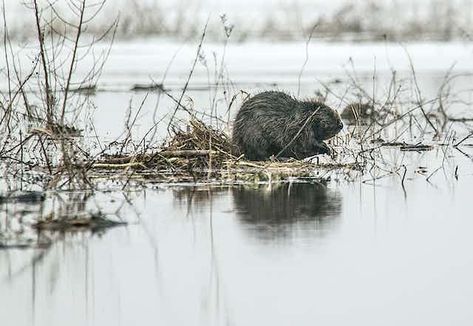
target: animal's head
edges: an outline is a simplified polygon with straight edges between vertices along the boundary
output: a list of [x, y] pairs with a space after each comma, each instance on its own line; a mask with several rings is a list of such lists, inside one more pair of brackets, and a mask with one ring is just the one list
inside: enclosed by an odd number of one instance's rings
[[312, 120], [312, 127], [316, 137], [319, 140], [325, 140], [330, 138], [334, 136], [343, 129], [343, 124], [339, 115], [335, 110], [322, 103], [316, 102], [311, 102], [312, 108], [311, 107], [313, 117]]

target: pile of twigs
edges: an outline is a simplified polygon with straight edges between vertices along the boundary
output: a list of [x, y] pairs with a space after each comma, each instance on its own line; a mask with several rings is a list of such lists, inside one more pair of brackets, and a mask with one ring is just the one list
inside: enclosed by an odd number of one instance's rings
[[179, 175], [186, 181], [188, 176], [192, 176], [192, 180], [203, 176], [210, 177], [214, 172], [225, 168], [227, 162], [239, 159], [233, 155], [232, 145], [228, 136], [222, 131], [217, 130], [196, 119], [192, 119], [184, 130], [174, 130], [169, 140], [160, 148], [151, 152], [126, 155], [104, 155], [92, 164], [92, 169], [96, 172], [106, 170], [120, 170], [132, 168], [135, 174], [159, 179], [163, 178], [169, 181], [169, 176], [174, 176], [173, 181], [179, 181]]
[[118, 179], [124, 179], [123, 171], [132, 171], [131, 173], [127, 173], [125, 179], [147, 182], [183, 182], [210, 181], [222, 183], [245, 182], [263, 182], [293, 178], [321, 177], [316, 173], [322, 170], [345, 169], [360, 169], [356, 164], [338, 163], [329, 159], [330, 162], [322, 162], [310, 160], [264, 161], [260, 162], [246, 161], [243, 156], [237, 156], [238, 151], [234, 147], [228, 135], [223, 131], [215, 129], [200, 120], [193, 118], [185, 128], [173, 131], [169, 140], [160, 149], [147, 153], [141, 153], [130, 155], [105, 155], [91, 164], [92, 170], [97, 178], [113, 175]]

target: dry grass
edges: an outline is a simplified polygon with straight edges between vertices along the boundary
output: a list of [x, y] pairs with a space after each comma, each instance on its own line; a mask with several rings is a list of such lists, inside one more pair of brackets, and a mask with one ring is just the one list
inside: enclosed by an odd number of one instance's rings
[[[403, 191], [408, 183], [405, 152], [422, 152], [440, 148], [444, 151], [444, 161], [448, 160], [448, 152], [466, 145], [473, 133], [456, 138], [452, 124], [469, 124], [472, 120], [471, 116], [451, 116], [448, 107], [455, 101], [455, 94], [451, 94], [449, 84], [457, 77], [449, 71], [445, 77], [445, 81], [434, 98], [425, 98], [417, 81], [412, 61], [410, 80], [399, 79], [393, 70], [386, 94], [381, 97], [375, 93], [377, 72], [373, 73], [373, 91], [367, 91], [360, 84], [355, 73], [348, 73], [346, 87], [342, 92], [335, 91], [332, 85], [324, 85], [319, 97], [328, 103], [348, 104], [356, 101], [372, 108], [372, 114], [360, 114], [355, 110], [350, 111], [351, 123], [344, 133], [329, 141], [334, 156], [317, 156], [303, 160], [272, 160], [261, 162], [247, 161], [235, 151], [228, 133], [230, 122], [230, 111], [238, 92], [228, 87], [224, 63], [225, 49], [233, 29], [226, 25], [226, 18], [222, 17], [225, 35], [224, 50], [219, 62], [215, 58], [215, 87], [210, 90], [210, 112], [206, 112], [207, 123], [197, 117], [197, 112], [185, 106], [185, 98], [194, 69], [199, 62], [209, 69], [201, 50], [206, 34], [206, 26], [201, 34], [195, 57], [184, 87], [175, 99], [161, 83], [134, 86], [134, 91], [147, 91], [142, 104], [134, 115], [128, 115], [119, 154], [107, 150], [113, 142], [104, 145], [97, 136], [97, 143], [90, 144], [81, 134], [81, 128], [94, 126], [75, 126], [74, 119], [89, 101], [108, 53], [104, 53], [87, 78], [76, 82], [74, 72], [81, 60], [76, 51], [81, 48], [80, 37], [83, 32], [83, 18], [87, 11], [84, 0], [72, 0], [81, 7], [73, 29], [75, 37], [72, 41], [65, 35], [58, 34], [38, 8], [33, 11], [37, 29], [38, 54], [30, 69], [16, 65], [7, 29], [4, 29], [4, 55], [8, 64], [4, 73], [9, 83], [7, 92], [1, 95], [0, 107], [3, 113], [0, 122], [0, 157], [5, 163], [4, 178], [14, 180], [8, 186], [8, 191], [33, 187], [42, 191], [51, 190], [97, 189], [103, 183], [108, 191], [114, 187], [110, 182], [116, 182], [123, 190], [137, 186], [147, 187], [156, 183], [217, 183], [222, 184], [276, 182], [292, 180], [343, 178], [350, 181], [365, 179], [376, 180], [387, 176], [398, 175]], [[168, 95], [176, 104], [167, 128], [169, 136], [162, 145], [154, 147], [158, 120], [139, 143], [133, 140], [132, 130], [148, 97], [155, 93]], [[32, 225], [38, 232], [105, 228], [117, 225], [98, 212], [92, 213], [84, 209], [83, 199], [78, 208], [63, 210], [47, 215], [41, 213]], [[226, 120], [216, 115], [217, 92], [222, 92], [229, 100]], [[0, 204], [10, 204], [30, 197], [7, 194], [0, 197]], [[69, 59], [62, 63], [55, 53], [69, 49]], [[187, 123], [177, 123], [174, 119], [177, 112], [187, 114]], [[427, 183], [440, 168], [425, 176]], [[95, 144], [102, 149], [97, 153], [90, 150]], [[114, 22], [107, 31], [113, 35], [113, 29], [117, 26]], [[6, 244], [0, 232], [0, 248]], [[60, 38], [53, 43], [51, 35]], [[304, 64], [299, 75], [299, 83], [304, 69]], [[471, 103], [461, 103], [466, 107], [471, 107]], [[458, 180], [458, 167], [454, 175]], [[306, 63], [310, 55], [306, 51]]]
[[[324, 11], [323, 1], [316, 1], [313, 5], [306, 1], [301, 5], [294, 1], [282, 2], [276, 1], [264, 7], [256, 5], [251, 16], [240, 10], [232, 10], [230, 5], [228, 14], [233, 23], [238, 26], [235, 35], [236, 39], [243, 41], [252, 38], [265, 38], [285, 40], [301, 39], [301, 32], [309, 33], [316, 22], [319, 26], [315, 37], [334, 40], [346, 39], [353, 40], [408, 40], [431, 39], [441, 40], [460, 39], [471, 39], [471, 14], [472, 2], [468, 0], [460, 2], [431, 0], [422, 2], [422, 5], [414, 1], [340, 1], [337, 7], [326, 6]], [[125, 39], [134, 37], [163, 36], [185, 39], [199, 34], [201, 27], [207, 18], [208, 14], [199, 2], [165, 1], [173, 6], [163, 4], [161, 0], [134, 1], [114, 0], [106, 4], [103, 11], [86, 31], [93, 35], [100, 35], [109, 21], [109, 17], [113, 17], [120, 12], [121, 22], [117, 35]], [[17, 4], [7, 4], [18, 18], [11, 22], [11, 35], [18, 39], [32, 38], [32, 23], [23, 18], [26, 11], [19, 0]], [[220, 26], [217, 21], [212, 21], [209, 30], [210, 38], [221, 39]], [[62, 17], [68, 17], [67, 1], [57, 1], [56, 9]], [[60, 20], [56, 20], [53, 25], [58, 31], [68, 25]]]
[[284, 180], [291, 178], [305, 178], [309, 177], [320, 178], [318, 172], [336, 169], [347, 169], [360, 170], [360, 165], [354, 162], [350, 163], [344, 163], [338, 162], [328, 157], [321, 161], [318, 157], [307, 160], [268, 161], [258, 162], [244, 160], [243, 156], [234, 156], [235, 150], [228, 135], [207, 125], [201, 121], [193, 118], [185, 128], [174, 131], [169, 140], [158, 150], [152, 153], [133, 155], [105, 155], [92, 163], [90, 171], [96, 179], [114, 177], [118, 179], [126, 179], [151, 183], [156, 182], [206, 182], [229, 183], [254, 182]]

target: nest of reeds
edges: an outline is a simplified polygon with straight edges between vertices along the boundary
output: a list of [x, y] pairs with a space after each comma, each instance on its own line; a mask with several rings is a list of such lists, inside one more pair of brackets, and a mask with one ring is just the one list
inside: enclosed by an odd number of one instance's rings
[[[353, 164], [327, 163], [302, 160], [275, 161], [255, 162], [245, 161], [243, 157], [236, 155], [237, 150], [232, 143], [230, 138], [224, 131], [213, 128], [198, 119], [192, 119], [186, 127], [175, 130], [169, 140], [160, 148], [152, 152], [129, 155], [113, 156], [106, 156], [93, 164], [93, 171], [98, 172], [95, 177], [112, 176], [118, 171], [133, 169], [133, 173], [127, 175], [126, 179], [132, 179], [136, 181], [153, 182], [191, 182], [202, 181], [211, 179], [215, 181], [226, 183], [239, 182], [256, 182], [276, 180], [285, 180], [289, 178], [307, 178], [320, 177], [316, 172], [322, 169], [331, 170], [338, 168], [359, 169]], [[124, 177], [120, 174], [116, 178]]]
[[152, 152], [127, 155], [110, 155], [104, 156], [92, 165], [94, 169], [117, 169], [132, 168], [142, 170], [153, 170], [155, 174], [158, 173], [167, 174], [172, 173], [179, 174], [184, 171], [196, 173], [222, 169], [227, 161], [236, 159], [232, 152], [234, 152], [230, 138], [223, 131], [217, 130], [197, 119], [192, 119], [184, 129], [173, 130], [173, 134], [167, 142], [160, 148]]
[[226, 133], [220, 130], [215, 129], [201, 121], [196, 119], [192, 119], [187, 127], [183, 130], [178, 130], [174, 132], [174, 136], [167, 143], [163, 148], [162, 152], [168, 157], [180, 157], [185, 158], [186, 165], [196, 169], [221, 169], [226, 161], [237, 159], [232, 153], [235, 153], [235, 150], [230, 139]]

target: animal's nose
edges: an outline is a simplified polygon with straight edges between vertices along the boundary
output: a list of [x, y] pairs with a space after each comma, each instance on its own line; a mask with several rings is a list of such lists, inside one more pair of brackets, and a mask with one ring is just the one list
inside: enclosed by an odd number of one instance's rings
[[342, 122], [340, 121], [338, 124], [338, 126], [339, 130], [343, 129], [343, 125], [344, 126]]

